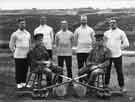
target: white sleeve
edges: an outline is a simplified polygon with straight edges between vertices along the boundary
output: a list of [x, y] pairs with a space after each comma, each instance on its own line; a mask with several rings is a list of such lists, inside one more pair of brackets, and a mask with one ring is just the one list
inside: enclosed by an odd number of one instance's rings
[[108, 31], [104, 32], [104, 38], [103, 36], [104, 42], [104, 43], [107, 47], [108, 37], [107, 36], [107, 32]]
[[95, 40], [95, 32], [92, 28], [91, 38], [94, 43]]
[[77, 46], [78, 38], [78, 29], [76, 29], [74, 33], [74, 40], [75, 46]]
[[122, 44], [121, 47], [124, 48], [129, 47], [129, 42], [127, 37], [124, 31], [122, 31], [121, 34], [121, 40]]
[[107, 31], [104, 32], [104, 37], [107, 37]]
[[73, 47], [75, 45], [74, 42], [74, 36], [72, 32], [71, 33], [71, 46]]
[[28, 31], [29, 37], [29, 48], [31, 48], [32, 44], [31, 39], [31, 35]]
[[16, 37], [15, 33], [13, 33], [10, 38], [9, 45], [10, 50], [13, 52], [15, 51], [16, 41], [17, 38]]
[[58, 46], [59, 41], [58, 36], [58, 31], [55, 36], [55, 42], [57, 48]]
[[51, 28], [50, 34], [52, 42], [54, 42], [54, 35], [53, 28]]
[[36, 35], [37, 31], [37, 27], [34, 31], [34, 35]]

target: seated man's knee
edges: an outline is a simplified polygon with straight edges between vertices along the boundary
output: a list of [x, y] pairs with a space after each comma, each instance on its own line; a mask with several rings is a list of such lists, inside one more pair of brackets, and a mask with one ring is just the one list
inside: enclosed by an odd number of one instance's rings
[[93, 78], [96, 77], [98, 73], [96, 72], [92, 72], [89, 79], [91, 80], [95, 79]]
[[94, 74], [100, 74], [104, 73], [103, 69], [97, 69], [91, 72]]
[[59, 74], [63, 74], [63, 68], [58, 66], [56, 68], [57, 71], [55, 71]]
[[51, 68], [52, 72], [54, 72], [56, 74], [62, 74], [63, 72], [63, 68], [55, 65], [52, 65]]
[[92, 82], [95, 80], [98, 75], [103, 73], [103, 71], [101, 70], [95, 69], [97, 70], [92, 71], [90, 75], [89, 81]]
[[84, 74], [87, 73], [88, 73], [88, 68], [86, 67], [82, 67], [78, 72], [78, 74], [79, 76]]

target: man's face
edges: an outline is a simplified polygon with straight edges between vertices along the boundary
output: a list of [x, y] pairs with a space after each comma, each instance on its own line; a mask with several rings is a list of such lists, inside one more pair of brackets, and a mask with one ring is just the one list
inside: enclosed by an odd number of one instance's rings
[[66, 30], [68, 29], [68, 23], [61, 23], [61, 29], [65, 31]]
[[24, 21], [20, 21], [18, 25], [21, 30], [25, 29], [26, 25], [26, 22]]
[[38, 37], [40, 38], [36, 39], [35, 43], [36, 41], [36, 44], [41, 44], [43, 42], [43, 38], [42, 37]]
[[100, 46], [104, 45], [103, 44], [103, 39], [102, 38], [98, 38], [97, 40], [96, 38], [96, 44]]
[[40, 24], [42, 25], [46, 24], [47, 20], [45, 17], [41, 17], [43, 18], [40, 18]]
[[87, 20], [86, 19], [82, 19], [81, 22], [82, 25], [86, 25], [87, 24]]
[[115, 22], [109, 22], [109, 25], [111, 29], [116, 29], [117, 27], [117, 23]]

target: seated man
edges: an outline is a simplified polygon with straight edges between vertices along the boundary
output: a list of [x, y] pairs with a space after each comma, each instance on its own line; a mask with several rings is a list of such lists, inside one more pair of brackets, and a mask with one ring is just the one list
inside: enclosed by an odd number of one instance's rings
[[41, 33], [39, 33], [35, 35], [34, 38], [34, 45], [33, 47], [28, 54], [28, 61], [30, 65], [30, 70], [31, 72], [35, 72], [39, 73], [41, 72], [45, 72], [47, 81], [47, 86], [53, 85], [52, 84], [52, 72], [57, 73], [61, 73], [62, 69], [61, 71], [61, 68], [58, 67], [53, 65], [54, 64], [50, 64], [50, 63], [46, 65], [43, 63], [41, 62], [49, 61], [49, 56], [47, 50], [42, 41], [43, 37], [43, 34]]
[[87, 75], [88, 73], [88, 81], [87, 79], [88, 84], [93, 85], [94, 85], [94, 83], [96, 76], [99, 72], [100, 71], [102, 71], [98, 69], [101, 68], [99, 69], [104, 69], [109, 65], [110, 51], [110, 50], [104, 46], [103, 34], [96, 34], [95, 36], [96, 40], [95, 45], [94, 43], [93, 48], [89, 54], [88, 59], [87, 57], [86, 67], [80, 69], [79, 74], [81, 75], [86, 73]]

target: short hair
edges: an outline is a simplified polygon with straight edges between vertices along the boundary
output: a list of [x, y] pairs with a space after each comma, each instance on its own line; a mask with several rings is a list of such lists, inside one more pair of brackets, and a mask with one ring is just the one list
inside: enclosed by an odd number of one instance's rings
[[25, 21], [25, 18], [24, 17], [20, 17], [21, 18], [18, 18], [17, 22], [20, 23], [18, 22]]
[[41, 16], [40, 19], [47, 19], [47, 17], [45, 16]]
[[87, 16], [86, 15], [82, 15], [80, 19], [83, 20], [87, 20]]
[[61, 23], [62, 24], [66, 24], [69, 23], [65, 20], [62, 20]]
[[108, 22], [111, 23], [115, 23], [118, 22], [114, 19], [112, 19]]

